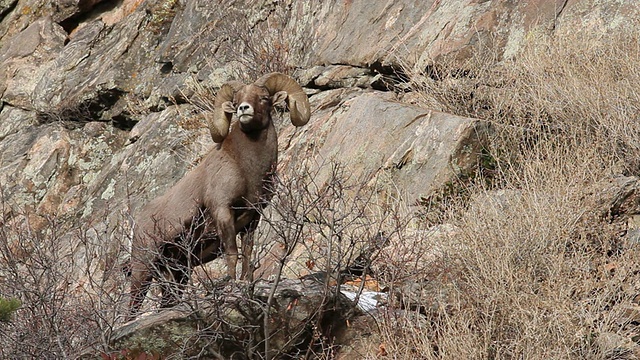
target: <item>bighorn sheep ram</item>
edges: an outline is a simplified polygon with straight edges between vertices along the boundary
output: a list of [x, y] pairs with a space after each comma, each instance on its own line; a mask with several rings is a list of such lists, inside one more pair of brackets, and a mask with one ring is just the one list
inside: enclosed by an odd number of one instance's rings
[[[162, 307], [174, 306], [179, 300], [184, 286], [190, 275], [192, 266], [206, 263], [218, 257], [224, 251], [229, 277], [235, 280], [238, 255], [236, 237], [239, 233], [243, 237], [241, 279], [251, 278], [250, 259], [253, 246], [251, 236], [259, 219], [255, 204], [262, 204], [271, 197], [269, 184], [277, 163], [277, 136], [271, 114], [274, 105], [286, 100], [290, 113], [291, 122], [296, 126], [306, 125], [310, 117], [310, 107], [308, 99], [302, 88], [289, 76], [278, 73], [271, 73], [248, 85], [233, 81], [222, 86], [216, 95], [213, 114], [208, 123], [212, 138], [217, 144], [206, 156], [200, 164], [188, 173], [164, 194], [148, 203], [136, 218], [129, 268], [131, 278], [129, 319], [135, 318], [153, 280], [166, 276], [172, 279], [170, 285], [162, 284]], [[231, 125], [232, 116], [235, 112], [238, 119]]]

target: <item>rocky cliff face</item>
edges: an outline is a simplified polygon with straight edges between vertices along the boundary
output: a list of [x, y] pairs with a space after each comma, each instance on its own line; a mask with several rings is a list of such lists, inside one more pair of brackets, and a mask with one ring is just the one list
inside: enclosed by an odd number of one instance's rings
[[[4, 223], [25, 224], [37, 231], [46, 231], [51, 217], [84, 225], [96, 244], [108, 242], [110, 251], [90, 248], [87, 252], [100, 257], [100, 269], [113, 268], [119, 248], [127, 246], [131, 218], [147, 200], [162, 193], [193, 167], [212, 144], [201, 115], [205, 106], [199, 101], [203, 88], [212, 91], [229, 79], [253, 80], [264, 72], [277, 70], [291, 73], [307, 88], [312, 105], [312, 117], [308, 127], [295, 131], [292, 126], [280, 125], [280, 173], [291, 173], [303, 158], [313, 167], [334, 160], [343, 164], [356, 176], [379, 177], [392, 184], [408, 204], [427, 197], [456, 178], [472, 175], [481, 161], [489, 125], [477, 119], [463, 118], [411, 105], [410, 71], [423, 71], [442, 61], [462, 63], [476, 52], [492, 52], [497, 62], [517, 55], [523, 41], [537, 31], [559, 37], [582, 28], [598, 32], [634, 26], [640, 8], [632, 1], [578, 0], [498, 1], [459, 0], [451, 1], [368, 1], [364, 0], [301, 2], [288, 1], [130, 0], [117, 1], [79, 0], [52, 2], [37, 0], [0, 1], [0, 185]], [[329, 176], [317, 168], [319, 183]]]
[[[530, 31], [562, 32], [586, 25], [602, 32], [608, 28], [630, 26], [624, 16], [632, 18], [637, 8], [629, 3], [545, 1], [523, 4], [478, 1], [380, 2], [351, 1], [304, 4], [272, 1], [252, 2], [163, 1], [159, 2], [125, 1], [115, 4], [98, 1], [70, 1], [59, 4], [25, 0], [8, 2], [2, 7], [0, 66], [2, 108], [0, 118], [2, 186], [5, 203], [21, 208], [26, 207], [39, 216], [68, 214], [93, 224], [101, 212], [114, 214], [125, 209], [133, 210], [177, 180], [211, 145], [201, 121], [189, 118], [198, 110], [185, 102], [194, 93], [192, 81], [214, 88], [237, 74], [251, 80], [263, 70], [292, 70], [313, 91], [314, 117], [308, 129], [294, 135], [286, 127], [280, 136], [294, 141], [281, 141], [284, 162], [298, 143], [315, 146], [319, 156], [357, 162], [356, 171], [390, 171], [411, 199], [424, 195], [458, 173], [468, 171], [474, 159], [465, 159], [452, 169], [446, 156], [467, 140], [463, 128], [476, 127], [472, 120], [456, 119], [395, 103], [397, 95], [384, 91], [405, 80], [403, 72], [414, 67], [423, 69], [442, 58], [464, 59], [476, 51], [496, 51], [504, 57], [513, 56]], [[352, 147], [348, 138], [372, 139]]]

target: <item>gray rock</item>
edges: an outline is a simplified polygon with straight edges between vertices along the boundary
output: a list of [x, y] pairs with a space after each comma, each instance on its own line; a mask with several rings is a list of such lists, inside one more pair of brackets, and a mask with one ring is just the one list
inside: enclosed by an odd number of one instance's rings
[[5, 104], [0, 111], [0, 140], [2, 140], [9, 135], [17, 133], [26, 128], [37, 125], [37, 114], [32, 111], [25, 110], [11, 106]]
[[339, 88], [358, 87], [367, 88], [373, 80], [373, 78], [369, 69], [354, 67], [343, 65], [334, 65], [328, 67], [313, 80], [313, 85], [325, 89]]
[[[304, 131], [313, 133], [308, 139], [316, 144], [319, 158], [327, 160], [335, 159], [345, 165], [354, 176], [377, 176], [385, 181], [396, 184], [410, 202], [428, 194], [454, 178], [471, 175], [475, 169], [482, 154], [482, 148], [485, 144], [488, 125], [480, 120], [460, 117], [428, 110], [394, 101], [388, 94], [377, 92], [364, 94], [340, 105], [339, 109], [334, 109], [330, 118], [314, 122]], [[322, 171], [318, 179], [323, 178]], [[322, 136], [322, 132], [326, 132], [326, 136]]]
[[45, 17], [35, 22], [11, 39], [7, 46], [0, 48], [0, 93], [3, 101], [17, 107], [34, 110], [31, 100], [31, 95], [39, 80], [42, 76], [49, 75], [49, 63], [63, 48], [66, 35], [60, 26], [52, 22], [51, 18]]
[[100, 3], [105, 0], [62, 0], [57, 2], [57, 4], [54, 19], [57, 22], [63, 22], [66, 20], [71, 20], [75, 17], [79, 17], [90, 12]]
[[0, 0], [0, 20], [14, 7], [17, 2], [17, 0]]
[[[265, 331], [269, 334], [269, 359], [275, 355], [294, 354], [301, 349], [296, 348], [319, 331], [329, 339], [346, 326], [346, 316], [350, 313], [351, 303], [338, 292], [324, 287], [324, 284], [311, 280], [283, 280], [278, 285], [273, 295], [268, 321], [263, 320], [262, 315], [274, 286], [272, 282], [259, 281], [253, 290], [240, 288], [230, 284], [216, 289], [214, 294], [194, 300], [193, 311], [185, 306], [146, 315], [115, 330], [111, 341], [115, 349], [150, 354], [159, 354], [163, 357], [172, 356], [188, 357], [193, 356], [230, 359], [251, 352], [264, 355]], [[251, 299], [247, 298], [246, 291], [252, 291]], [[325, 319], [322, 323], [316, 319]], [[264, 325], [269, 324], [268, 330]]]

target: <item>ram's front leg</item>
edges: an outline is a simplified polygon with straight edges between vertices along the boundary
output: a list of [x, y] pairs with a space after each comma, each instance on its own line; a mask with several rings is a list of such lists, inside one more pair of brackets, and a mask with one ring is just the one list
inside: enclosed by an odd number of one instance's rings
[[238, 259], [238, 249], [237, 247], [233, 211], [229, 208], [218, 209], [216, 213], [216, 230], [224, 247], [224, 251], [227, 268], [227, 273], [232, 280], [236, 280], [236, 267]]
[[142, 261], [132, 258], [130, 264], [131, 278], [129, 312], [126, 318], [126, 321], [130, 321], [135, 319], [139, 312], [149, 288], [152, 280], [152, 276], [151, 272]]
[[253, 277], [254, 267], [252, 261], [252, 255], [254, 244], [254, 239], [255, 231], [259, 222], [260, 216], [256, 215], [244, 229], [240, 232], [241, 236], [242, 267], [241, 275], [241, 279], [251, 282], [253, 281]]

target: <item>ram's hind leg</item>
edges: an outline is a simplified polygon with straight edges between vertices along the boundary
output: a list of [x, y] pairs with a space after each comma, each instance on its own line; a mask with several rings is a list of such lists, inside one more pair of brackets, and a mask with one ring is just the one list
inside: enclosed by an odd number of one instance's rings
[[152, 280], [152, 275], [150, 271], [141, 264], [131, 263], [131, 275], [130, 295], [129, 312], [126, 318], [126, 321], [134, 320], [138, 314], [151, 284]]
[[190, 276], [190, 270], [185, 266], [179, 265], [175, 265], [167, 270], [167, 278], [162, 281], [161, 286], [162, 295], [161, 306], [163, 308], [169, 308], [178, 305], [182, 300], [185, 288]]
[[160, 306], [164, 308], [172, 307], [177, 305], [182, 301], [184, 293], [185, 287], [190, 277], [192, 268], [194, 264], [194, 249], [200, 237], [200, 231], [195, 231], [196, 234], [191, 233], [183, 234], [177, 237], [175, 242], [169, 243], [164, 245], [162, 256], [158, 262], [158, 277], [162, 279], [160, 283], [162, 295]]

